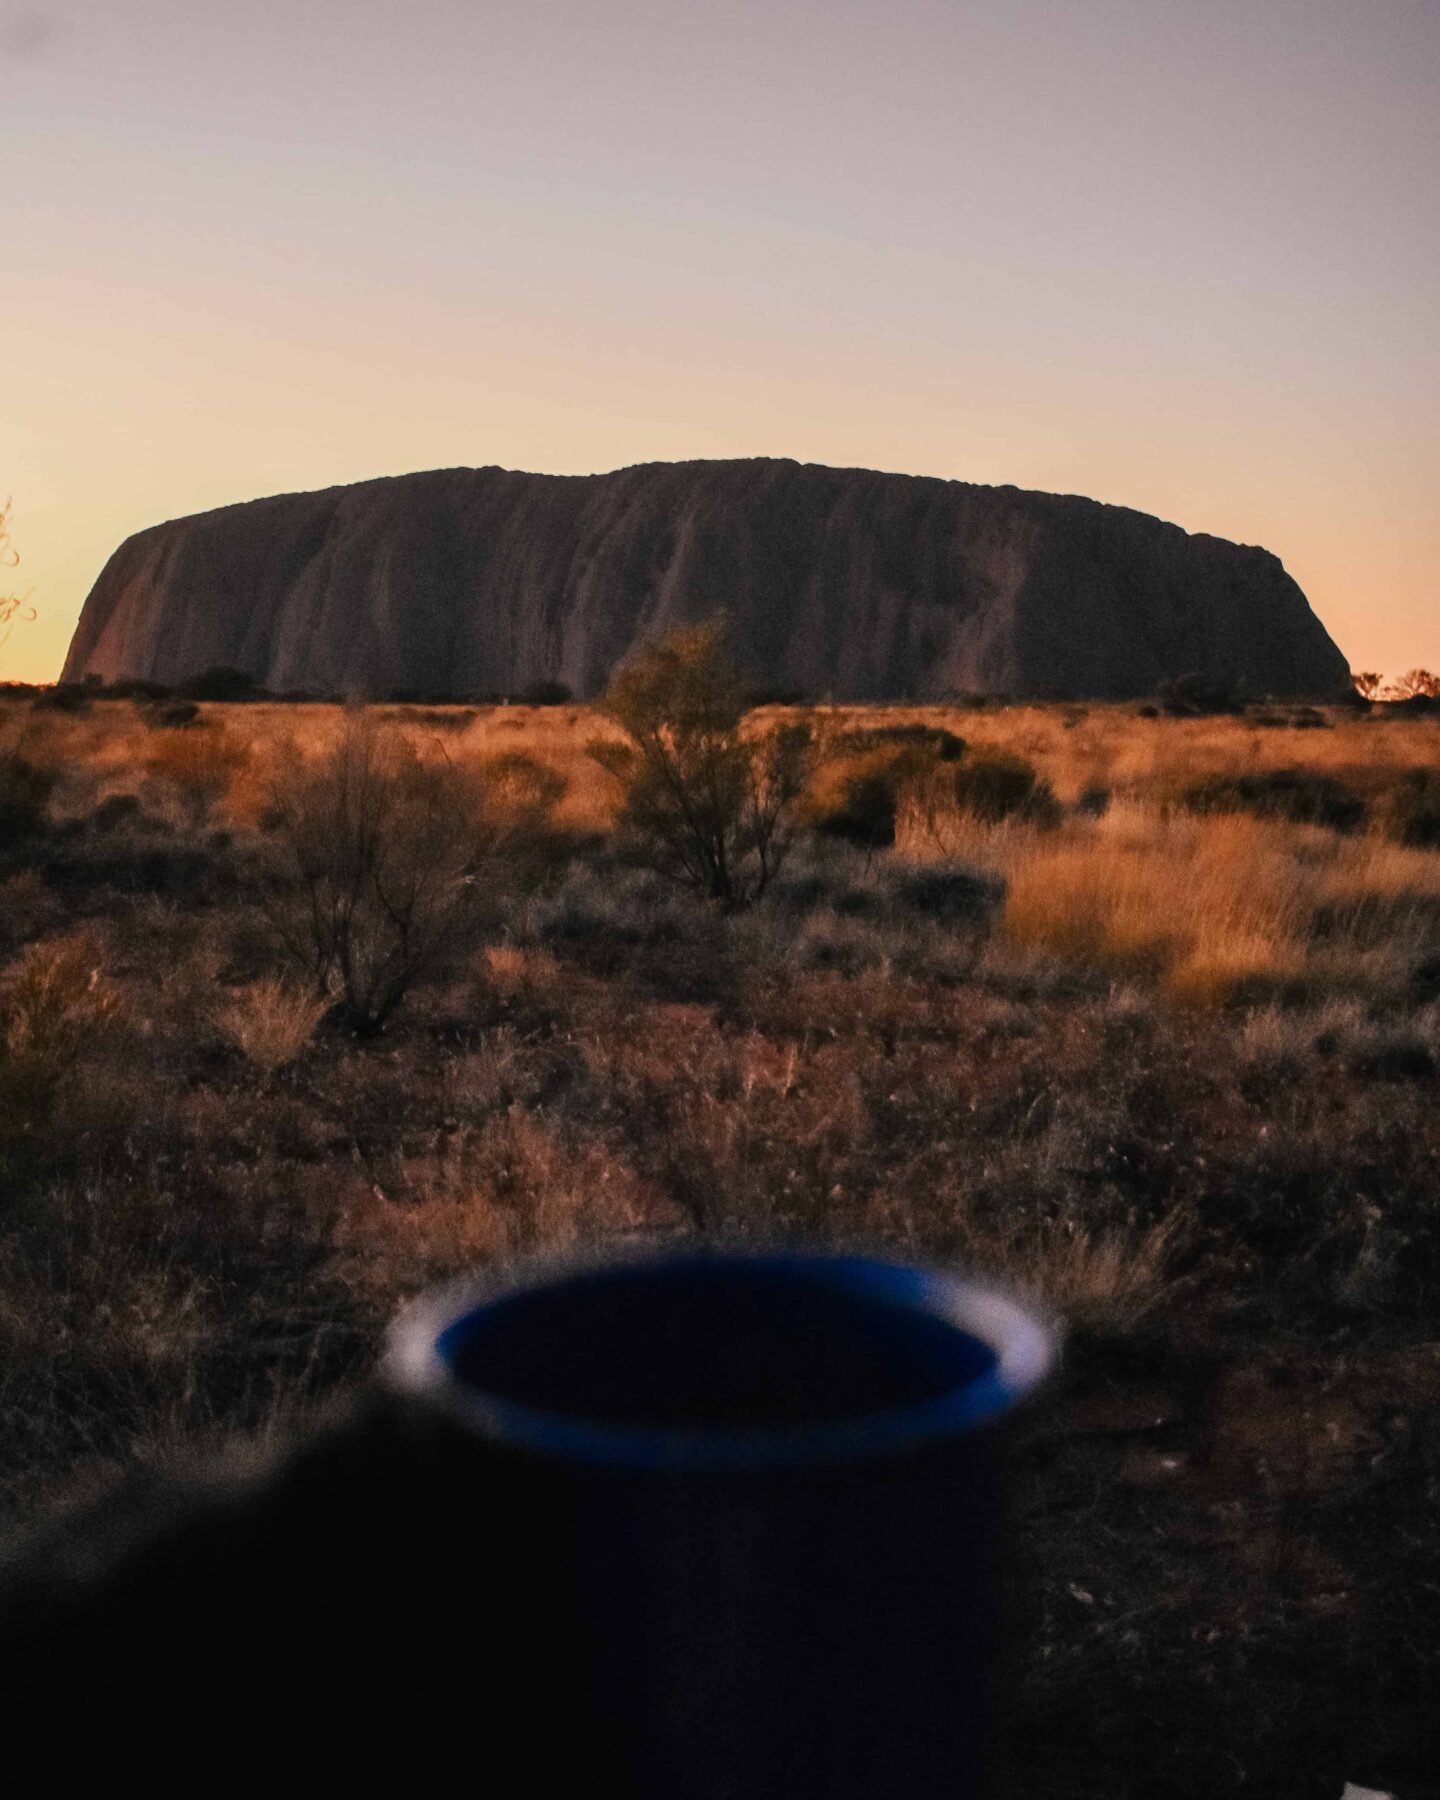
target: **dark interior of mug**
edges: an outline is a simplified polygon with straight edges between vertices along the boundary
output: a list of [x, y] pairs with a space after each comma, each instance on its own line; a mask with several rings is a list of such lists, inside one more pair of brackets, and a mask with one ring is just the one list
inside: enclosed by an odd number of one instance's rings
[[461, 1316], [442, 1332], [436, 1348], [456, 1379], [497, 1400], [596, 1424], [677, 1431], [804, 1427], [887, 1413], [941, 1399], [991, 1373], [996, 1352], [922, 1300], [901, 1270], [860, 1258], [777, 1257], [770, 1259], [720, 1257], [593, 1269], [502, 1295]]

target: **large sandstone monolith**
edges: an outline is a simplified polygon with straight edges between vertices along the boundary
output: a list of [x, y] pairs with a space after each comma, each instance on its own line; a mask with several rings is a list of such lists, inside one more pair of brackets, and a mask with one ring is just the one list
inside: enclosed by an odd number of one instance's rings
[[1262, 695], [1325, 697], [1348, 688], [1347, 663], [1276, 556], [1085, 498], [759, 459], [648, 464], [595, 476], [554, 476], [485, 468], [420, 473], [239, 504], [158, 525], [130, 537], [110, 558], [85, 604], [63, 675], [179, 681], [218, 664], [241, 668], [274, 691], [512, 695], [544, 679], [592, 696], [635, 645], [724, 608], [758, 687], [835, 699], [936, 698], [959, 692], [1132, 696], [1151, 692], [1163, 678], [1194, 674]]

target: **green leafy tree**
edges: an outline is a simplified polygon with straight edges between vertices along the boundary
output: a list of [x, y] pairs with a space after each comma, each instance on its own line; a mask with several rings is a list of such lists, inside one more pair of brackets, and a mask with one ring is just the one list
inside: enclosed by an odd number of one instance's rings
[[744, 681], [729, 651], [725, 622], [716, 620], [679, 631], [646, 651], [614, 676], [599, 708], [623, 736], [591, 744], [590, 754], [618, 783], [623, 794], [618, 823], [622, 839], [638, 861], [730, 908], [758, 900], [781, 868], [795, 831], [795, 806], [809, 775], [813, 751], [809, 730], [793, 725], [747, 732]]

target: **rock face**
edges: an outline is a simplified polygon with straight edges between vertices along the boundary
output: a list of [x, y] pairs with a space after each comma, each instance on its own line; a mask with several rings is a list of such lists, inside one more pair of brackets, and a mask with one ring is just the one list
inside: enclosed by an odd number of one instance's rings
[[85, 603], [63, 674], [177, 682], [215, 665], [237, 666], [274, 691], [511, 695], [547, 678], [589, 697], [634, 647], [724, 608], [757, 686], [775, 692], [842, 699], [938, 698], [961, 692], [1125, 697], [1151, 693], [1162, 679], [1192, 673], [1268, 696], [1325, 697], [1348, 689], [1347, 663], [1276, 556], [1083, 498], [770, 460], [646, 464], [598, 476], [552, 476], [486, 468], [420, 473], [236, 505], [151, 527], [120, 545]]

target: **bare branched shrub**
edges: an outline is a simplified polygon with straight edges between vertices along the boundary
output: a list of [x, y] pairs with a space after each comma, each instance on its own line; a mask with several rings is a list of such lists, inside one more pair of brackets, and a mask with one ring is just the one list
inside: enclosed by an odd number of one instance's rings
[[338, 1001], [355, 1029], [378, 1031], [416, 982], [440, 973], [458, 954], [477, 943], [489, 904], [486, 862], [514, 841], [515, 823], [493, 817], [480, 782], [431, 746], [424, 753], [397, 730], [358, 710], [347, 717], [335, 747], [275, 786], [270, 813], [280, 878], [265, 893], [267, 912], [282, 951], [312, 981], [315, 993]]
[[219, 1033], [267, 1076], [297, 1060], [312, 1041], [317, 1026], [330, 1005], [328, 997], [297, 986], [282, 978], [266, 977], [228, 995], [214, 1007], [213, 1019]]
[[[29, 605], [28, 596], [15, 593], [0, 593], [0, 644], [3, 644], [15, 622], [21, 619], [32, 621], [36, 616], [34, 609]], [[11, 546], [9, 523], [13, 503], [8, 497], [0, 507], [0, 568], [16, 567], [21, 559]]]
[[614, 676], [600, 709], [624, 733], [623, 741], [596, 741], [590, 755], [618, 782], [623, 797], [618, 821], [622, 843], [644, 865], [729, 907], [743, 906], [760, 897], [782, 866], [793, 837], [795, 808], [809, 773], [812, 743], [807, 730], [792, 725], [749, 736], [741, 729], [746, 708], [742, 677], [727, 653], [723, 625], [715, 621], [676, 633]]

